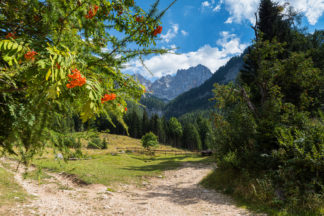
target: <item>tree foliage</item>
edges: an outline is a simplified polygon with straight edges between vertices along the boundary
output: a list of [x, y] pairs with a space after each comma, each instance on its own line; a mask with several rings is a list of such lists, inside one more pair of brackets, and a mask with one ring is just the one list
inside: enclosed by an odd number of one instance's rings
[[[318, 31], [313, 35], [305, 35], [295, 29], [286, 17], [279, 5], [267, 0], [263, 0], [260, 5], [258, 20], [256, 24], [256, 38], [245, 58], [246, 66], [241, 72], [239, 82], [235, 84], [223, 85], [215, 84], [214, 90], [216, 105], [214, 120], [216, 131], [216, 144], [218, 165], [225, 170], [233, 169], [247, 176], [258, 174], [257, 182], [267, 182], [269, 193], [266, 200], [270, 205], [278, 207], [289, 206], [291, 211], [294, 207], [308, 209], [319, 210], [323, 203], [324, 155], [322, 102], [324, 89], [324, 76], [322, 64], [316, 55], [321, 51], [322, 41], [311, 49], [312, 38], [319, 38]], [[297, 50], [291, 44], [295, 38], [304, 45]], [[286, 26], [281, 32], [282, 25]]]
[[150, 11], [146, 12], [136, 5], [134, 1], [128, 0], [102, 0], [90, 1], [84, 0], [62, 1], [55, 0], [37, 1], [8, 1], [1, 1], [0, 16], [0, 95], [1, 129], [0, 144], [6, 152], [18, 154], [24, 162], [44, 147], [46, 138], [60, 131], [56, 128], [51, 128], [51, 123], [57, 118], [63, 117], [65, 112], [78, 113], [83, 122], [100, 115], [104, 116], [109, 120], [116, 118], [126, 127], [122, 117], [127, 110], [127, 101], [138, 101], [144, 92], [144, 88], [131, 77], [122, 73], [120, 69], [125, 62], [137, 56], [155, 53], [164, 53], [168, 51], [151, 48], [162, 29], [159, 25], [161, 17], [165, 11], [157, 12], [157, 0]]
[[150, 151], [152, 148], [157, 147], [158, 143], [158, 138], [154, 133], [150, 132], [147, 133], [142, 137], [141, 142], [142, 140], [142, 145], [146, 150]]

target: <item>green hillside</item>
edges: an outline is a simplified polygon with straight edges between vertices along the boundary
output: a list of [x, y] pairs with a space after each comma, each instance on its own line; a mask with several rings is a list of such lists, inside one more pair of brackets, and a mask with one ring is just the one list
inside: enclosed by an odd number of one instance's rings
[[164, 112], [166, 117], [173, 117], [171, 116], [177, 117], [182, 115], [186, 113], [192, 112], [198, 110], [205, 110], [213, 107], [213, 103], [208, 100], [213, 96], [212, 91], [214, 83], [225, 83], [230, 82], [228, 78], [231, 74], [232, 77], [237, 75], [239, 71], [243, 64], [243, 60], [244, 52], [241, 56], [237, 56], [233, 57], [228, 61], [226, 65], [223, 66], [216, 71], [213, 76], [200, 86], [192, 89], [180, 95], [166, 105]]

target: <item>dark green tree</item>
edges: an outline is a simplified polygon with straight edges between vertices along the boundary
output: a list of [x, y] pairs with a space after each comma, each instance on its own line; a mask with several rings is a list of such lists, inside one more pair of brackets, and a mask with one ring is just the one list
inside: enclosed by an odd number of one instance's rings
[[158, 138], [154, 133], [150, 132], [148, 133], [147, 133], [141, 138], [142, 144], [142, 145], [147, 151], [151, 152], [152, 148], [154, 148], [158, 146]]
[[202, 145], [202, 149], [204, 150], [209, 149], [212, 147], [213, 143], [213, 133], [211, 121], [205, 118], [199, 117], [197, 120], [197, 126], [201, 140]]
[[182, 147], [187, 149], [194, 150], [202, 150], [202, 145], [200, 137], [197, 129], [194, 124], [190, 123], [186, 123], [183, 130], [182, 144], [183, 143]]
[[171, 144], [177, 147], [180, 147], [181, 138], [183, 133], [182, 126], [178, 120], [174, 117], [172, 117], [168, 122], [168, 134], [170, 138]]
[[150, 128], [150, 123], [147, 111], [146, 110], [145, 108], [144, 110], [142, 120], [142, 133], [143, 135], [152, 130]]

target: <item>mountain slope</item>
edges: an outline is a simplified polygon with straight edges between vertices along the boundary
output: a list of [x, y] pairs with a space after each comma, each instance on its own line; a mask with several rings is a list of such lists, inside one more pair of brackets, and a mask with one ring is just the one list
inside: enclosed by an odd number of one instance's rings
[[175, 76], [168, 75], [161, 78], [157, 80], [151, 85], [150, 89], [153, 93], [153, 95], [159, 98], [164, 99], [172, 100], [179, 95], [191, 89], [200, 85], [212, 76], [211, 71], [206, 67], [200, 64], [195, 67], [191, 67], [185, 70], [178, 70]]
[[149, 116], [152, 116], [154, 114], [158, 114], [156, 115], [161, 116], [163, 115], [163, 111], [166, 104], [162, 99], [158, 98], [153, 95], [149, 94], [146, 94], [144, 98], [143, 96], [140, 101], [141, 104], [145, 106], [146, 111], [148, 112]]
[[165, 116], [168, 117], [174, 116], [177, 117], [183, 114], [197, 110], [202, 109], [207, 109], [213, 107], [213, 102], [208, 100], [213, 97], [212, 89], [214, 83], [227, 83], [233, 80], [235, 80], [243, 64], [243, 59], [244, 53], [240, 56], [232, 57], [227, 63], [226, 65], [221, 67], [214, 73], [212, 77], [205, 81], [203, 84], [196, 88], [194, 88], [180, 95], [170, 102], [169, 102], [165, 108]]
[[200, 64], [195, 67], [191, 67], [188, 69], [184, 69], [178, 70], [175, 76], [168, 75], [164, 76], [157, 80], [152, 83], [152, 82], [146, 79], [146, 78], [139, 74], [134, 75], [135, 79], [137, 79], [141, 84], [145, 86], [147, 90], [151, 92], [156, 97], [161, 99], [165, 101], [169, 101], [173, 99], [179, 95], [191, 89], [199, 86], [212, 76], [211, 71], [206, 67]]

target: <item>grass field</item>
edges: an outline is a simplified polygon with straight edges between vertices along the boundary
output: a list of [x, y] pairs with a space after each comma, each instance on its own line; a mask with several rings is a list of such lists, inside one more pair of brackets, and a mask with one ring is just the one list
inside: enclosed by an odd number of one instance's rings
[[[106, 154], [104, 153], [111, 152], [118, 152], [122, 147], [122, 149], [129, 148], [142, 148], [141, 140], [139, 139], [135, 139], [127, 136], [110, 134], [105, 133], [101, 133], [96, 136], [99, 136], [101, 140], [106, 139], [108, 148], [105, 150], [100, 151], [94, 150], [86, 150], [87, 153]], [[185, 152], [189, 153], [189, 151], [183, 150], [166, 145], [164, 145], [160, 144], [157, 149], [158, 150], [179, 151]], [[82, 145], [85, 149], [87, 145], [88, 144], [88, 140], [82, 139], [81, 138]], [[74, 136], [82, 136], [86, 135], [86, 131], [81, 133], [74, 133]], [[94, 136], [96, 135], [90, 133], [89, 137], [90, 136]]]
[[[106, 138], [108, 145], [108, 149], [100, 150], [86, 149], [87, 141], [83, 139], [82, 142], [83, 149], [82, 150], [88, 159], [84, 160], [76, 160], [65, 162], [62, 160], [54, 160], [54, 155], [50, 151], [42, 156], [41, 158], [36, 158], [33, 162], [33, 164], [42, 169], [48, 169], [55, 172], [62, 172], [73, 175], [78, 179], [86, 183], [98, 183], [113, 187], [121, 183], [140, 183], [144, 178], [148, 177], [161, 175], [163, 170], [173, 169], [179, 166], [183, 162], [209, 162], [210, 159], [192, 155], [193, 156], [175, 155], [171, 152], [170, 154], [155, 156], [151, 156], [140, 154], [134, 154], [120, 153], [120, 148], [141, 148], [141, 144], [140, 140], [124, 136], [105, 134], [100, 134], [101, 139]], [[158, 150], [164, 150], [184, 152], [187, 152], [182, 150], [163, 145], [159, 145]]]
[[42, 168], [50, 169], [51, 171], [62, 172], [75, 175], [79, 179], [87, 183], [98, 183], [113, 187], [117, 183], [138, 183], [146, 177], [161, 175], [162, 171], [176, 168], [183, 162], [203, 162], [207, 160], [200, 157], [174, 156], [166, 156], [152, 157], [143, 155], [123, 154], [115, 155], [115, 156], [108, 154], [106, 155], [98, 154], [91, 155], [92, 159], [88, 160], [83, 160], [69, 161], [66, 163], [63, 161], [59, 162], [51, 159], [39, 159], [34, 161], [35, 165]]

